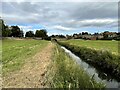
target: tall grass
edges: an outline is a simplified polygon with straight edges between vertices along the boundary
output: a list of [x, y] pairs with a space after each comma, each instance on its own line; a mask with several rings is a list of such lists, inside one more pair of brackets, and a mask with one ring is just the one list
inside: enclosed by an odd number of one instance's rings
[[120, 57], [119, 55], [115, 55], [110, 52], [103, 50], [97, 50], [89, 48], [82, 46], [80, 46], [72, 44], [65, 42], [59, 42], [60, 45], [62, 45], [70, 50], [78, 56], [83, 60], [88, 63], [90, 64], [96, 68], [101, 70], [106, 73], [114, 77], [115, 79], [116, 77], [116, 80], [120, 81], [120, 63], [119, 59], [120, 61]]
[[56, 88], [103, 88], [104, 86], [103, 84], [95, 82], [96, 81], [92, 79], [94, 78], [88, 76], [88, 74], [77, 64], [63, 51], [65, 50], [63, 50], [58, 46], [56, 46], [54, 50], [53, 59], [49, 68], [49, 71], [47, 75], [47, 84], [49, 87]]

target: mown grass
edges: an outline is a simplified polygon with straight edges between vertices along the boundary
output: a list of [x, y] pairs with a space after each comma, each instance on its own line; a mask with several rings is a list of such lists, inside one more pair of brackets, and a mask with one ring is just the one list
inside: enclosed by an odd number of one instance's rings
[[120, 43], [120, 41], [116, 41], [104, 40], [68, 40], [66, 41], [62, 41], [68, 43], [72, 45], [83, 46], [84, 47], [96, 49], [100, 50], [104, 50], [114, 53], [112, 54], [117, 54], [118, 56], [119, 52], [118, 54], [118, 50], [120, 47], [118, 43]]
[[56, 46], [54, 50], [53, 57], [53, 59], [49, 68], [49, 71], [47, 75], [47, 83], [48, 87], [57, 88], [104, 88], [105, 86], [101, 83], [99, 83], [95, 82], [93, 78], [88, 76], [88, 74], [73, 60], [58, 46]]
[[3, 75], [9, 74], [7, 73], [20, 69], [25, 62], [26, 59], [33, 56], [33, 55], [39, 51], [48, 44], [48, 41], [40, 40], [13, 40], [5, 39], [7, 40], [3, 40], [2, 43], [2, 59], [3, 69], [2, 67]]

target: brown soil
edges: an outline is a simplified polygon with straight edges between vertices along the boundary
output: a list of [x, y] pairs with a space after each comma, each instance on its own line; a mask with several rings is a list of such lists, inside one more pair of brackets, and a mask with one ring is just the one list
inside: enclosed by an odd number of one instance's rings
[[43, 88], [47, 87], [44, 82], [46, 73], [47, 73], [47, 68], [49, 64], [51, 59], [51, 55], [52, 49], [54, 45], [51, 43], [49, 43], [47, 47], [43, 48], [42, 51], [41, 51], [31, 58], [30, 58], [27, 60], [26, 61], [25, 65], [21, 68], [22, 69], [16, 72], [12, 73], [6, 77], [3, 78], [3, 87], [8, 88]]

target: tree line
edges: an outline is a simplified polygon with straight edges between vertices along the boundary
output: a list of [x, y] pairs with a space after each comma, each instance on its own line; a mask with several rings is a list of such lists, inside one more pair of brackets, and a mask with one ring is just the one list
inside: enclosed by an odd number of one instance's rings
[[[11, 26], [5, 25], [3, 20], [1, 18], [0, 20], [0, 28], [2, 32], [1, 34], [3, 34], [0, 36], [5, 37], [24, 37], [24, 34], [23, 30], [21, 30], [19, 26], [15, 25], [17, 26]], [[25, 33], [25, 37], [39, 37], [43, 39], [44, 39], [48, 38], [47, 31], [44, 29], [40, 29], [42, 30], [36, 30], [35, 35], [33, 31], [28, 31]]]
[[[53, 35], [49, 36], [47, 35], [47, 31], [44, 29], [40, 29], [42, 30], [36, 30], [35, 33], [32, 31], [28, 31], [25, 33], [25, 37], [35, 38], [38, 37], [42, 39], [51, 40], [51, 38], [59, 38], [74, 39], [95, 39], [95, 37], [98, 41], [98, 39], [103, 40], [112, 40], [112, 39], [116, 40], [120, 40], [120, 32], [116, 33], [118, 32], [112, 32], [106, 31], [102, 33], [96, 33], [92, 34], [87, 32], [82, 32], [77, 34], [77, 33], [72, 34], [74, 35]], [[1, 32], [0, 32], [0, 36], [5, 37], [24, 37], [24, 33], [23, 30], [20, 29], [19, 26], [11, 26], [5, 25], [3, 20], [1, 18], [0, 21], [0, 31], [3, 31]], [[2, 32], [2, 36], [1, 34]]]
[[27, 31], [25, 35], [25, 37], [40, 37], [44, 38], [48, 37], [47, 32], [45, 29], [40, 29], [42, 30], [36, 30], [35, 35], [33, 31]]
[[1, 35], [2, 33], [2, 37], [23, 37], [24, 35], [23, 31], [21, 30], [20, 29], [18, 26], [13, 26], [9, 27], [8, 25], [5, 25], [3, 20], [1, 18], [0, 20], [0, 28], [2, 32]]

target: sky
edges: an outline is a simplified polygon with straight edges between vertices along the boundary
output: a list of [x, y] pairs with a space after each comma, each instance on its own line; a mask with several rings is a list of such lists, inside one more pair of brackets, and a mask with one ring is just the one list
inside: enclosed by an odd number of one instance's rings
[[25, 32], [29, 31], [30, 30], [35, 32], [35, 30], [46, 29], [49, 35], [63, 34], [64, 35], [68, 34], [70, 35], [74, 33], [87, 32], [91, 33], [109, 31], [114, 32], [118, 32], [118, 4], [117, 0], [112, 0], [115, 2], [111, 2], [108, 0], [105, 1], [107, 2], [93, 1], [92, 2], [89, 0], [84, 1], [80, 0], [75, 2], [75, 0], [57, 1], [52, 0], [51, 2], [46, 0], [44, 2], [42, 1], [32, 0], [26, 1], [28, 0], [4, 0], [4, 3], [3, 1], [1, 2], [0, 3], [2, 10], [0, 10], [0, 15], [7, 25], [17, 25]]

